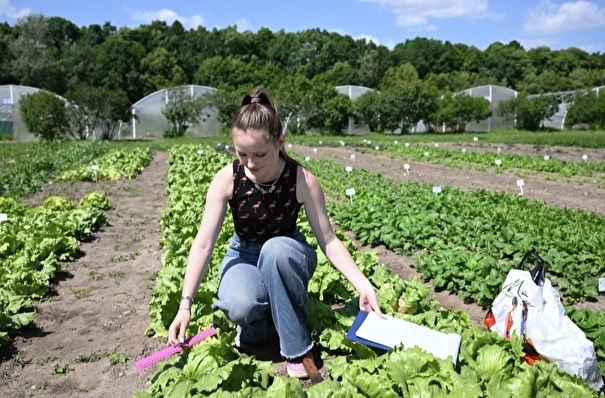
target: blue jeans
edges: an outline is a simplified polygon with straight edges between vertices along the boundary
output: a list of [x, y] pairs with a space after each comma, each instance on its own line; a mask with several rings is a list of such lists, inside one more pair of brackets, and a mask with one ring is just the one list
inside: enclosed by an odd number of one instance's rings
[[219, 301], [213, 304], [213, 309], [220, 308], [231, 321], [241, 327], [240, 342], [252, 344], [264, 342], [267, 338], [267, 323], [266, 312], [269, 307], [280, 342], [280, 351], [282, 356], [289, 359], [303, 355], [313, 347], [307, 326], [308, 316], [306, 308], [308, 283], [314, 272], [317, 264], [317, 254], [304, 237], [298, 230], [290, 237], [283, 236], [271, 238], [262, 245], [242, 240], [235, 233], [221, 266], [221, 278], [218, 291]]

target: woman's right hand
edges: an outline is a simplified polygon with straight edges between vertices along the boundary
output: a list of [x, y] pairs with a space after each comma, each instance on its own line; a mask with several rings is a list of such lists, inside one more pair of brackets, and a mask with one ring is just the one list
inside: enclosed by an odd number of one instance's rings
[[174, 319], [169, 328], [169, 343], [172, 345], [176, 345], [183, 344], [186, 336], [186, 331], [191, 319], [191, 311], [183, 308], [178, 310], [178, 311]]

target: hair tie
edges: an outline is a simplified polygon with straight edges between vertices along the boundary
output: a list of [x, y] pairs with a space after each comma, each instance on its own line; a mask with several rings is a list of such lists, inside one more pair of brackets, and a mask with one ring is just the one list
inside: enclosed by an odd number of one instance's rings
[[260, 103], [261, 101], [261, 99], [257, 97], [253, 97], [255, 98], [252, 98], [250, 102], [252, 103], [250, 104], [256, 103]]

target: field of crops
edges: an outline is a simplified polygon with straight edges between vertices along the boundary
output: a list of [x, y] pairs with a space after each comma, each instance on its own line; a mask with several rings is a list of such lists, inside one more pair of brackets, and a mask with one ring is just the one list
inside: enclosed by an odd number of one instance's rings
[[[535, 249], [548, 262], [550, 276], [562, 296], [570, 317], [594, 343], [601, 372], [605, 374], [605, 304], [597, 289], [597, 279], [605, 276], [605, 203], [605, 155], [598, 140], [591, 148], [558, 146], [546, 156], [531, 146], [502, 142], [478, 143], [465, 136], [450, 144], [433, 137], [423, 142], [382, 137], [330, 137], [294, 139], [290, 152], [317, 175], [327, 195], [330, 214], [360, 267], [380, 292], [381, 306], [385, 312], [440, 331], [460, 333], [463, 345], [456, 366], [416, 349], [396, 349], [384, 354], [344, 338], [356, 314], [355, 292], [322, 257], [310, 287], [310, 325], [325, 382], [315, 385], [286, 378], [283, 363], [269, 347], [247, 356], [233, 347], [234, 327], [222, 316], [209, 310], [218, 286], [217, 269], [233, 230], [227, 221], [218, 240], [211, 268], [197, 295], [189, 335], [216, 325], [218, 335], [194, 346], [190, 351], [140, 372], [132, 363], [164, 346], [167, 327], [175, 314], [188, 250], [199, 223], [206, 189], [215, 171], [232, 159], [227, 140], [216, 139], [191, 143], [135, 143], [128, 145], [61, 145], [62, 161], [51, 170], [37, 163], [46, 153], [38, 147], [22, 149], [12, 158], [1, 147], [0, 178], [0, 210], [7, 220], [0, 222], [0, 279], [4, 288], [0, 296], [0, 377], [13, 396], [117, 396], [304, 396], [313, 397], [386, 396], [595, 396], [586, 383], [542, 362], [532, 367], [523, 362], [518, 339], [507, 341], [481, 329], [478, 320], [500, 289], [507, 271], [516, 266], [526, 250]], [[383, 253], [411, 265], [418, 278], [408, 278], [402, 264], [383, 264]], [[310, 236], [311, 232], [303, 217], [299, 227]], [[434, 301], [444, 293], [459, 300]], [[518, 180], [526, 181], [522, 196]]]

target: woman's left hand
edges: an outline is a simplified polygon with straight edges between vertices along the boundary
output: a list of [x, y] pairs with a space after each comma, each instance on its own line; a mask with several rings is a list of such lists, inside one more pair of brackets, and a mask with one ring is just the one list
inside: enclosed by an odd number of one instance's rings
[[374, 312], [380, 317], [384, 317], [379, 307], [377, 298], [373, 287], [370, 287], [360, 292], [359, 301], [360, 310], [370, 312]]

